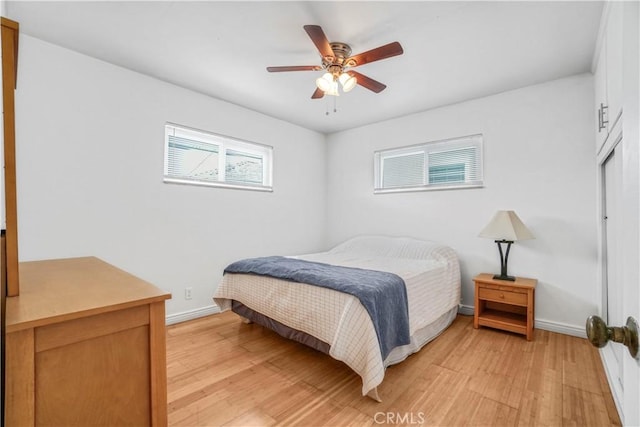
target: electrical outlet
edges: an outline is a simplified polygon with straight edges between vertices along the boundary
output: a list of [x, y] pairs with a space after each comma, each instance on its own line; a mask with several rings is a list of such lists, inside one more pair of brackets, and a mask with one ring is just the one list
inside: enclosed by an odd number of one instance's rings
[[192, 288], [190, 287], [186, 287], [184, 291], [184, 296], [185, 300], [191, 300], [192, 298]]

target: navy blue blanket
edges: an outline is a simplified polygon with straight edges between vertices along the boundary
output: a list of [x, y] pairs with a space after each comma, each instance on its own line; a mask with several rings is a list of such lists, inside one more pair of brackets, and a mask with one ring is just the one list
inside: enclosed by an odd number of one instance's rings
[[353, 295], [358, 298], [368, 312], [372, 320], [379, 342], [383, 360], [385, 360], [391, 350], [398, 346], [409, 344], [410, 340], [407, 294], [405, 284], [402, 278], [392, 273], [363, 269], [337, 266], [278, 256], [240, 260], [231, 264], [225, 269], [225, 273], [235, 273], [263, 275], [279, 279], [309, 284], [332, 289]]

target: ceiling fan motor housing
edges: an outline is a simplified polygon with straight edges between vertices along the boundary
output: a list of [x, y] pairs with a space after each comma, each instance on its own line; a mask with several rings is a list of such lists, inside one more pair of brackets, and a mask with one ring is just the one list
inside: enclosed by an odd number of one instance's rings
[[356, 65], [355, 61], [351, 60], [347, 61], [350, 56], [352, 51], [351, 47], [347, 44], [342, 42], [331, 42], [330, 46], [334, 54], [334, 58], [327, 57], [323, 58], [323, 67], [333, 74], [340, 73], [344, 67], [350, 67]]

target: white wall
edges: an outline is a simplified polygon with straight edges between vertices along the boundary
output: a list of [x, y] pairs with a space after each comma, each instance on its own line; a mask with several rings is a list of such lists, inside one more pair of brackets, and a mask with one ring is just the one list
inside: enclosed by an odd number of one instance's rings
[[[476, 236], [497, 209], [515, 209], [538, 239], [514, 244], [509, 264], [511, 274], [539, 278], [536, 313], [539, 327], [547, 325], [574, 334], [582, 330], [585, 318], [596, 311], [596, 181], [592, 107], [593, 84], [591, 75], [581, 75], [400, 118], [328, 136], [323, 135], [84, 56], [22, 34], [20, 44], [19, 88], [16, 93], [20, 260], [96, 255], [174, 294], [166, 308], [169, 315], [208, 307], [225, 264], [242, 257], [310, 252], [323, 249], [354, 235], [370, 233], [413, 236], [445, 242], [458, 251], [463, 265], [463, 305], [473, 305], [472, 277], [478, 272], [499, 270], [496, 244]], [[182, 186], [162, 183], [163, 125], [168, 121], [275, 146], [274, 193]], [[477, 133], [484, 134], [485, 187], [480, 189], [373, 195], [373, 150]], [[183, 288], [193, 286], [193, 301], [183, 299]]]
[[[593, 82], [591, 74], [585, 74], [470, 101], [330, 135], [328, 139], [328, 244], [334, 244], [354, 235], [371, 233], [411, 236], [439, 241], [451, 245], [461, 258], [463, 305], [473, 306], [473, 275], [482, 272], [499, 272], [499, 255], [494, 241], [477, 237], [497, 209], [514, 209], [537, 238], [533, 240], [518, 242], [513, 246], [509, 260], [509, 273], [539, 279], [536, 295], [536, 326], [582, 335], [586, 316], [597, 312], [596, 266], [597, 252], [596, 219], [596, 177], [593, 123]], [[377, 150], [467, 135], [484, 134], [484, 156], [485, 188], [474, 189], [385, 194], [373, 195], [373, 151]]]
[[[173, 314], [208, 307], [225, 265], [241, 257], [309, 252], [324, 249], [326, 225], [325, 139], [323, 135], [55, 46], [23, 34], [20, 39], [18, 89], [16, 93], [17, 161], [20, 261], [95, 255], [172, 293], [174, 298], [167, 303], [167, 314]], [[274, 192], [270, 193], [177, 185], [163, 183], [164, 125], [167, 121], [274, 146]], [[193, 286], [193, 300], [185, 301], [183, 288]]]

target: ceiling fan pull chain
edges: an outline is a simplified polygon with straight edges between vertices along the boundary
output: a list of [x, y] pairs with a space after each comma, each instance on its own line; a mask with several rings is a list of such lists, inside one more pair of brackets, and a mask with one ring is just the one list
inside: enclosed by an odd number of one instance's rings
[[336, 113], [337, 111], [337, 96], [335, 96], [333, 97], [334, 103], [334, 107], [333, 112]]

